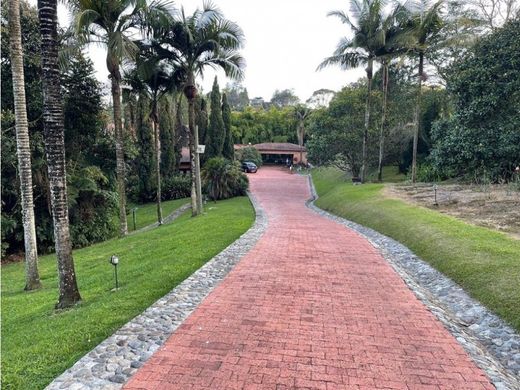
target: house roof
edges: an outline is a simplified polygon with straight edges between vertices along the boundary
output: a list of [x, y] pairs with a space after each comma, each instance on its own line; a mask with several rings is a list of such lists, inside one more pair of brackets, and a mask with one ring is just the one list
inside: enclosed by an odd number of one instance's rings
[[259, 152], [266, 151], [274, 151], [295, 152], [306, 151], [305, 147], [301, 147], [298, 145], [291, 143], [262, 143], [253, 145]]

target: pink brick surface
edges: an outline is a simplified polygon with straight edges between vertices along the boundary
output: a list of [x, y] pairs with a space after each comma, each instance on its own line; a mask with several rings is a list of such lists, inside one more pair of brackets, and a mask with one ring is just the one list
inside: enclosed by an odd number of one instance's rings
[[494, 389], [482, 371], [473, 363], [459, 344], [414, 295], [375, 249], [358, 234], [316, 214], [305, 207], [305, 200], [310, 197], [307, 178], [273, 168], [262, 168], [258, 173], [250, 175], [251, 189], [268, 215], [269, 227], [257, 244], [187, 319], [162, 347], [132, 378], [124, 389], [413, 389]]

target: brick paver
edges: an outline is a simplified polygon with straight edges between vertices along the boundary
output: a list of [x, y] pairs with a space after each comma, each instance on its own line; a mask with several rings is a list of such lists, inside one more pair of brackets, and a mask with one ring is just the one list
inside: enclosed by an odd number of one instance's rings
[[304, 202], [310, 197], [307, 178], [272, 168], [262, 168], [258, 173], [250, 175], [251, 189], [269, 216], [269, 228], [254, 248], [188, 318], [159, 351], [141, 368], [127, 385], [126, 389], [424, 389], [494, 389], [484, 374], [470, 359], [459, 344], [414, 295], [375, 249], [358, 234], [316, 214], [305, 207]]

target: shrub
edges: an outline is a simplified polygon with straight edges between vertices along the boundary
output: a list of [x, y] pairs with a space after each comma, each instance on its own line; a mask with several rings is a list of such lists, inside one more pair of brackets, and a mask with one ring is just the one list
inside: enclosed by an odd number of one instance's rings
[[190, 197], [191, 193], [191, 179], [189, 175], [176, 175], [163, 181], [162, 186], [161, 198], [163, 201], [170, 200], [179, 199], [183, 198]]
[[240, 166], [238, 162], [233, 162], [221, 157], [216, 157], [208, 160], [205, 165], [202, 171], [203, 188], [211, 200], [217, 200], [229, 198], [236, 196], [245, 195], [249, 184], [247, 176], [241, 172]]
[[256, 148], [255, 148], [251, 146], [248, 146], [238, 150], [236, 154], [237, 158], [240, 162], [249, 161], [255, 163], [259, 168], [262, 164], [262, 159], [261, 155]]

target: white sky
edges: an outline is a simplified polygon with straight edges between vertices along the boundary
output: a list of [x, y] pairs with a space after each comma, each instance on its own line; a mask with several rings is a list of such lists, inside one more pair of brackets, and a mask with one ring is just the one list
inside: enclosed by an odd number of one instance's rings
[[[325, 16], [329, 11], [339, 9], [348, 10], [348, 2], [344, 0], [218, 0], [213, 1], [221, 9], [226, 17], [238, 23], [245, 33], [246, 43], [243, 53], [247, 63], [245, 79], [242, 84], [247, 88], [250, 98], [260, 96], [269, 101], [275, 89], [293, 89], [303, 102], [307, 100], [315, 90], [322, 88], [337, 90], [361, 77], [365, 74], [362, 69], [343, 71], [338, 68], [329, 68], [316, 73], [315, 69], [325, 57], [331, 55], [339, 39], [348, 33], [347, 26], [341, 24], [338, 19]], [[95, 65], [98, 79], [106, 83], [108, 79], [105, 61], [105, 51], [98, 47], [90, 47], [88, 53]], [[197, 6], [202, 6], [202, 1], [180, 0], [174, 2], [178, 8], [183, 4], [189, 15]], [[209, 68], [202, 83], [205, 91], [210, 91], [215, 73]], [[63, 5], [59, 5], [59, 24], [68, 25], [68, 15]], [[219, 83], [223, 88], [227, 81], [224, 74], [218, 73]], [[37, 0], [30, 0], [34, 5]]]

